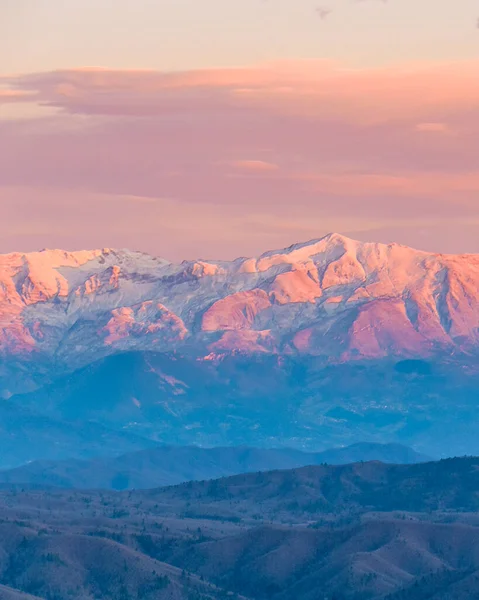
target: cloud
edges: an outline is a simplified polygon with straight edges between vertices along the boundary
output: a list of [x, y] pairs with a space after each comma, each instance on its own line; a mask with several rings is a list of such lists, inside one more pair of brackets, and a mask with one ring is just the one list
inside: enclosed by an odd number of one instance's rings
[[33, 92], [16, 89], [2, 89], [0, 86], [0, 105], [4, 103], [11, 102], [28, 102], [35, 98], [36, 94]]
[[261, 160], [237, 160], [230, 163], [229, 164], [233, 167], [242, 171], [263, 172], [271, 171], [275, 171], [279, 168], [276, 164]]
[[416, 126], [416, 130], [421, 132], [438, 133], [450, 133], [451, 131], [450, 127], [445, 123], [431, 122], [425, 122], [423, 123], [418, 123]]
[[[176, 73], [137, 70], [121, 71], [94, 68], [25, 75], [3, 81], [4, 88], [19, 94], [9, 105], [32, 107], [32, 96], [45, 117], [0, 119], [0, 155], [1, 251], [7, 251], [16, 240], [24, 245], [49, 246], [51, 237], [74, 246], [129, 246], [176, 257], [213, 252], [220, 255], [247, 254], [336, 230], [345, 231], [391, 231], [395, 223], [406, 230], [425, 219], [464, 222], [479, 219], [479, 86], [477, 62], [467, 63], [392, 67], [387, 69], [355, 70], [323, 61], [285, 62], [240, 69], [215, 69]], [[189, 239], [180, 239], [182, 226]]]
[[12, 78], [7, 82], [11, 90], [19, 92], [18, 100], [23, 101], [22, 94], [34, 94], [41, 105], [56, 107], [68, 113], [107, 115], [142, 116], [161, 115], [193, 110], [212, 112], [223, 109], [241, 109], [272, 110], [282, 113], [377, 122], [413, 116], [426, 118], [477, 105], [479, 98], [478, 60], [468, 63], [394, 67], [379, 69], [350, 69], [324, 61], [287, 61], [249, 68], [213, 69], [169, 73], [147, 70], [116, 70], [89, 68], [33, 74]]

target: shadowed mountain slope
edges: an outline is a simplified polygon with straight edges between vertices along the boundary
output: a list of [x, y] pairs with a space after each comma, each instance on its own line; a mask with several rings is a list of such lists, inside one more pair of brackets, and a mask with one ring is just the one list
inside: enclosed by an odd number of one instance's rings
[[[173, 354], [134, 352], [107, 357], [28, 394], [12, 396], [7, 404], [24, 408], [59, 421], [94, 421], [105, 427], [153, 440], [156, 444], [209, 446], [244, 445], [256, 447], [284, 446], [311, 451], [320, 451], [367, 440], [378, 443], [396, 443], [413, 447], [423, 453], [437, 457], [479, 453], [477, 406], [479, 383], [479, 364], [472, 358], [458, 362], [453, 357], [441, 362], [418, 360], [396, 361], [389, 359], [326, 366], [320, 358], [237, 355], [225, 357], [219, 362], [198, 360]], [[32, 454], [28, 459], [49, 458], [49, 454]], [[71, 452], [57, 458], [80, 457]], [[28, 438], [22, 447], [28, 448]]]

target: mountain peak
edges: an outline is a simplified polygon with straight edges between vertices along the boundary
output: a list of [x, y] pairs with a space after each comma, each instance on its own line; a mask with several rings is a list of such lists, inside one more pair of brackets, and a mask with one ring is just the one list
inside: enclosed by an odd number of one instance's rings
[[361, 243], [337, 233], [330, 233], [326, 235], [318, 238], [314, 238], [307, 241], [299, 242], [293, 244], [285, 248], [267, 251], [260, 255], [260, 258], [262, 258], [279, 254], [290, 254], [306, 248], [312, 248], [321, 244], [325, 246], [330, 245], [342, 245], [345, 247], [352, 245], [356, 245]]

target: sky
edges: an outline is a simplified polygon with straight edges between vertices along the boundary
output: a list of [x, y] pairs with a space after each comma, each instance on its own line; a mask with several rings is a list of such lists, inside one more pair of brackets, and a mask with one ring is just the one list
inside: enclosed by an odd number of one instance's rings
[[249, 256], [336, 231], [360, 240], [401, 243], [436, 252], [479, 252], [479, 6], [476, 0], [323, 0], [49, 0], [0, 0], [0, 252], [29, 251], [47, 247], [70, 249], [116, 247], [141, 250], [173, 260]]

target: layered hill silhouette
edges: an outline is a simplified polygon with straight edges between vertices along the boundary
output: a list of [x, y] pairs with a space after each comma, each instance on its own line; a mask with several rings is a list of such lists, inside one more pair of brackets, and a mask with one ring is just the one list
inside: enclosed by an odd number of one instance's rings
[[309, 453], [291, 449], [265, 449], [242, 447], [225, 447], [211, 448], [163, 446], [110, 458], [96, 458], [88, 460], [36, 461], [17, 468], [0, 472], [0, 483], [5, 483], [90, 489], [138, 489], [172, 485], [187, 481], [210, 479], [248, 472], [282, 469], [325, 463], [334, 464], [374, 460], [390, 463], [404, 464], [429, 461], [429, 458], [401, 445], [364, 443], [317, 453]]
[[343, 600], [422, 600], [471, 599], [477, 595], [479, 576], [479, 458], [463, 458], [411, 465], [388, 465], [377, 462], [331, 466], [319, 465], [297, 469], [248, 474], [157, 489], [121, 492], [60, 490], [18, 486], [0, 490], [0, 543], [2, 554], [0, 581], [7, 593], [29, 594], [42, 598], [143, 598], [208, 599], [229, 597], [254, 600], [314, 600], [325, 597]]

